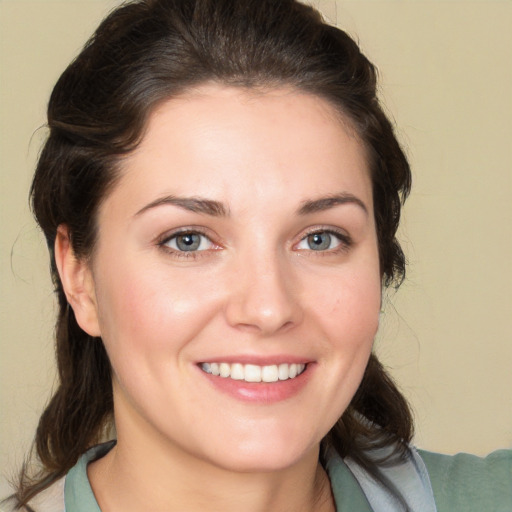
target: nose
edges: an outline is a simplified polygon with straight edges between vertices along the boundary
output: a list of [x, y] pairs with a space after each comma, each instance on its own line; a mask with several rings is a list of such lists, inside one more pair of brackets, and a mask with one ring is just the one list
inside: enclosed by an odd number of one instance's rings
[[264, 336], [270, 335], [287, 330], [301, 321], [303, 315], [298, 292], [298, 282], [289, 262], [283, 261], [287, 258], [279, 258], [279, 255], [265, 256], [254, 255], [238, 265], [232, 276], [233, 280], [228, 286], [233, 290], [230, 294], [226, 308], [226, 317], [229, 324], [239, 329], [256, 332]]

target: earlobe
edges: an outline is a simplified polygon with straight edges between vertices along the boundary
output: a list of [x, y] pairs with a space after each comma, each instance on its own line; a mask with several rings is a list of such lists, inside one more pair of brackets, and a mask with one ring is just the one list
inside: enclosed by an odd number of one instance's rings
[[101, 334], [98, 319], [96, 298], [93, 278], [91, 270], [87, 261], [76, 257], [71, 244], [69, 230], [66, 225], [60, 224], [57, 230], [57, 235], [55, 241], [55, 259], [61, 282], [69, 304], [73, 310], [77, 321], [80, 327], [91, 336], [99, 337]]

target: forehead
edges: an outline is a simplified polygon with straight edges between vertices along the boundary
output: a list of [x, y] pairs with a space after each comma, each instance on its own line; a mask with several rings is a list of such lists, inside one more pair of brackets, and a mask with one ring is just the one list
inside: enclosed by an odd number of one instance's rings
[[134, 203], [148, 201], [156, 194], [199, 195], [225, 201], [241, 195], [242, 188], [250, 191], [251, 198], [258, 197], [260, 201], [269, 200], [284, 192], [297, 201], [346, 189], [361, 196], [363, 200], [371, 203], [371, 187], [365, 149], [351, 125], [327, 100], [294, 89], [250, 90], [209, 84], [163, 103], [151, 114], [142, 143], [123, 162], [120, 182], [116, 188], [132, 189]]

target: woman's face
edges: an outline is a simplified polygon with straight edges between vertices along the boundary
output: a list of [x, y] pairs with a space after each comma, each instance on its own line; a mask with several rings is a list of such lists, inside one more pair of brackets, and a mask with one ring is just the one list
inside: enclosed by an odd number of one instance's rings
[[269, 470], [287, 467], [316, 450], [320, 441], [347, 407], [360, 382], [377, 328], [381, 296], [379, 264], [372, 200], [372, 189], [363, 147], [352, 130], [341, 121], [327, 101], [289, 89], [258, 92], [207, 85], [190, 94], [163, 104], [152, 116], [140, 147], [123, 162], [123, 175], [98, 212], [99, 236], [91, 266], [94, 313], [113, 368], [116, 423], [120, 443], [156, 443], [185, 456], [235, 470]]

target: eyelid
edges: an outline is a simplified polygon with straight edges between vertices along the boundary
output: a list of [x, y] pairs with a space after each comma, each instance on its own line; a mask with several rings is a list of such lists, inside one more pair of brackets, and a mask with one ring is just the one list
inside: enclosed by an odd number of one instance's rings
[[[185, 226], [168, 231], [156, 238], [154, 244], [167, 253], [179, 258], [195, 258], [200, 257], [212, 250], [217, 250], [221, 248], [221, 246], [218, 242], [214, 241], [214, 235], [208, 230], [199, 226]], [[204, 237], [209, 240], [213, 247], [207, 249], [192, 251], [182, 251], [172, 248], [167, 245], [170, 241], [180, 235], [184, 235], [185, 234], [196, 234]]]
[[[212, 250], [218, 250], [222, 248], [221, 244], [215, 241], [215, 236], [210, 231], [201, 226], [184, 226], [166, 232], [156, 238], [154, 243], [167, 253], [171, 253], [179, 257], [199, 257]], [[315, 226], [308, 228], [302, 232], [299, 239], [293, 244], [292, 248], [296, 250], [303, 251], [314, 252], [318, 255], [333, 254], [346, 251], [353, 245], [352, 237], [343, 229], [331, 226]], [[165, 246], [169, 241], [181, 234], [186, 234], [193, 233], [203, 236], [209, 240], [213, 246], [212, 248], [196, 251], [181, 251]], [[340, 243], [339, 247], [322, 251], [315, 251], [311, 249], [297, 249], [298, 245], [309, 236], [317, 233], [327, 233], [337, 238]]]
[[305, 240], [309, 236], [319, 233], [326, 233], [335, 236], [340, 242], [340, 246], [333, 249], [322, 251], [315, 251], [311, 249], [297, 249], [301, 251], [309, 251], [314, 252], [318, 255], [335, 253], [348, 250], [353, 244], [352, 237], [344, 230], [330, 226], [315, 226], [308, 229], [300, 235], [300, 239], [295, 243], [293, 247], [296, 248], [298, 244]]
[[171, 239], [181, 234], [194, 233], [199, 234], [211, 239], [211, 236], [207, 233], [205, 229], [197, 226], [186, 226], [167, 231], [163, 234], [159, 235], [155, 238], [155, 242], [157, 245], [161, 245], [167, 242]]

